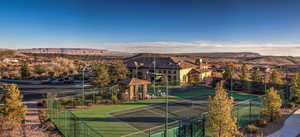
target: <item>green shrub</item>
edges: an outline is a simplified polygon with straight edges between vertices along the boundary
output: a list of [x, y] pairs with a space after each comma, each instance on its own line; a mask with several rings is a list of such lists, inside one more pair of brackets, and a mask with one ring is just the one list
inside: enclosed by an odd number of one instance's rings
[[41, 111], [38, 111], [39, 120], [40, 120], [42, 124], [45, 123], [50, 120], [48, 116], [47, 111], [43, 110], [39, 110]]
[[250, 133], [257, 133], [259, 129], [259, 128], [254, 125], [249, 125], [245, 126], [244, 130], [245, 128], [245, 132]]
[[265, 127], [267, 124], [267, 120], [260, 118], [259, 118], [255, 120], [255, 125], [259, 127]]
[[45, 99], [41, 100], [41, 101], [37, 103], [37, 106], [42, 107], [46, 107], [47, 105], [47, 101]]
[[120, 96], [119, 97], [120, 101], [125, 102], [127, 102], [129, 99], [127, 94], [123, 93], [122, 93], [118, 95]]
[[100, 104], [102, 100], [102, 97], [100, 96], [96, 96], [95, 98], [95, 102], [96, 104]]
[[287, 107], [291, 109], [294, 109], [296, 106], [296, 104], [292, 102], [288, 103]]
[[80, 98], [76, 98], [72, 100], [74, 101], [72, 102], [74, 106], [78, 106], [82, 104], [82, 99]]
[[113, 95], [111, 98], [111, 100], [113, 104], [117, 104], [119, 101], [117, 97], [118, 96]]
[[67, 105], [71, 103], [72, 103], [72, 99], [70, 98], [62, 98], [58, 100], [60, 101], [62, 105]]

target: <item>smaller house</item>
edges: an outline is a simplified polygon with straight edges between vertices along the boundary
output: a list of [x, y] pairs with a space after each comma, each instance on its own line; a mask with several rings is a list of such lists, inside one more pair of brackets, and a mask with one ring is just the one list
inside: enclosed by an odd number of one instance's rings
[[202, 81], [206, 78], [211, 77], [212, 73], [212, 71], [208, 70], [193, 69], [187, 74], [189, 83], [190, 83], [196, 84]]
[[121, 80], [120, 83], [121, 84], [127, 88], [127, 92], [126, 92], [128, 96], [128, 99], [131, 100], [140, 100], [145, 99], [147, 98], [148, 90], [148, 85], [152, 83], [149, 81], [136, 78], [130, 78], [132, 79]]
[[2, 60], [2, 62], [7, 63], [12, 63], [12, 64], [20, 62], [19, 61], [19, 60], [11, 58], [6, 58]]

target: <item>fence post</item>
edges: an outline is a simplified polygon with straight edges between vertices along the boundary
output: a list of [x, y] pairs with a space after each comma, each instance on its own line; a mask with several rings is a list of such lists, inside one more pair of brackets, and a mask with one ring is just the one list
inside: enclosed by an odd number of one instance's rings
[[249, 120], [251, 123], [252, 117], [252, 101], [250, 99], [249, 104], [250, 109], [249, 107], [250, 110], [249, 111]]
[[237, 127], [239, 127], [239, 105], [237, 105]]
[[205, 122], [206, 120], [204, 115], [203, 114], [202, 123], [202, 137], [205, 137]]

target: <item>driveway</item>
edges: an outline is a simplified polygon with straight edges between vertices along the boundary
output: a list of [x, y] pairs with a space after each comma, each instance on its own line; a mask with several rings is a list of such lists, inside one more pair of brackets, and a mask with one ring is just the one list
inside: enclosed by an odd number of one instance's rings
[[300, 134], [300, 109], [299, 109], [293, 113], [285, 122], [282, 128], [274, 133], [268, 136], [269, 137], [295, 137]]

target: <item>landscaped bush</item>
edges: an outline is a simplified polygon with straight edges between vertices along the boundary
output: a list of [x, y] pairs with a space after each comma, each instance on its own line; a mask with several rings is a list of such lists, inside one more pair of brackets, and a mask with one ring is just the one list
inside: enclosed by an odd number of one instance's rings
[[287, 107], [291, 109], [294, 109], [296, 106], [296, 104], [292, 102], [288, 103], [288, 106]]
[[48, 114], [47, 116], [47, 111], [43, 110], [41, 110], [38, 112], [39, 120], [40, 120], [42, 124], [48, 121], [49, 119]]
[[112, 100], [108, 99], [103, 99], [102, 102], [104, 104], [112, 104]]
[[111, 100], [113, 104], [117, 104], [119, 101], [117, 97], [118, 96], [113, 95], [111, 98]]
[[74, 106], [78, 106], [82, 104], [82, 99], [80, 98], [74, 98], [72, 103]]
[[72, 98], [63, 98], [58, 100], [60, 101], [62, 105], [68, 105], [72, 104]]
[[265, 127], [267, 124], [267, 120], [260, 118], [259, 118], [255, 120], [255, 125], [259, 127]]
[[254, 125], [249, 125], [245, 126], [244, 130], [245, 128], [245, 132], [250, 133], [257, 133], [259, 129], [259, 128]]
[[120, 95], [119, 93], [119, 98], [121, 102], [127, 102], [128, 100], [129, 99], [127, 94], [123, 93], [121, 93]]
[[234, 135], [234, 137], [244, 137], [243, 133], [240, 132], [236, 132]]
[[102, 100], [102, 97], [100, 96], [96, 96], [95, 98], [95, 102], [96, 104], [100, 104]]
[[40, 107], [46, 107], [47, 105], [47, 101], [44, 99], [42, 100], [36, 104]]

